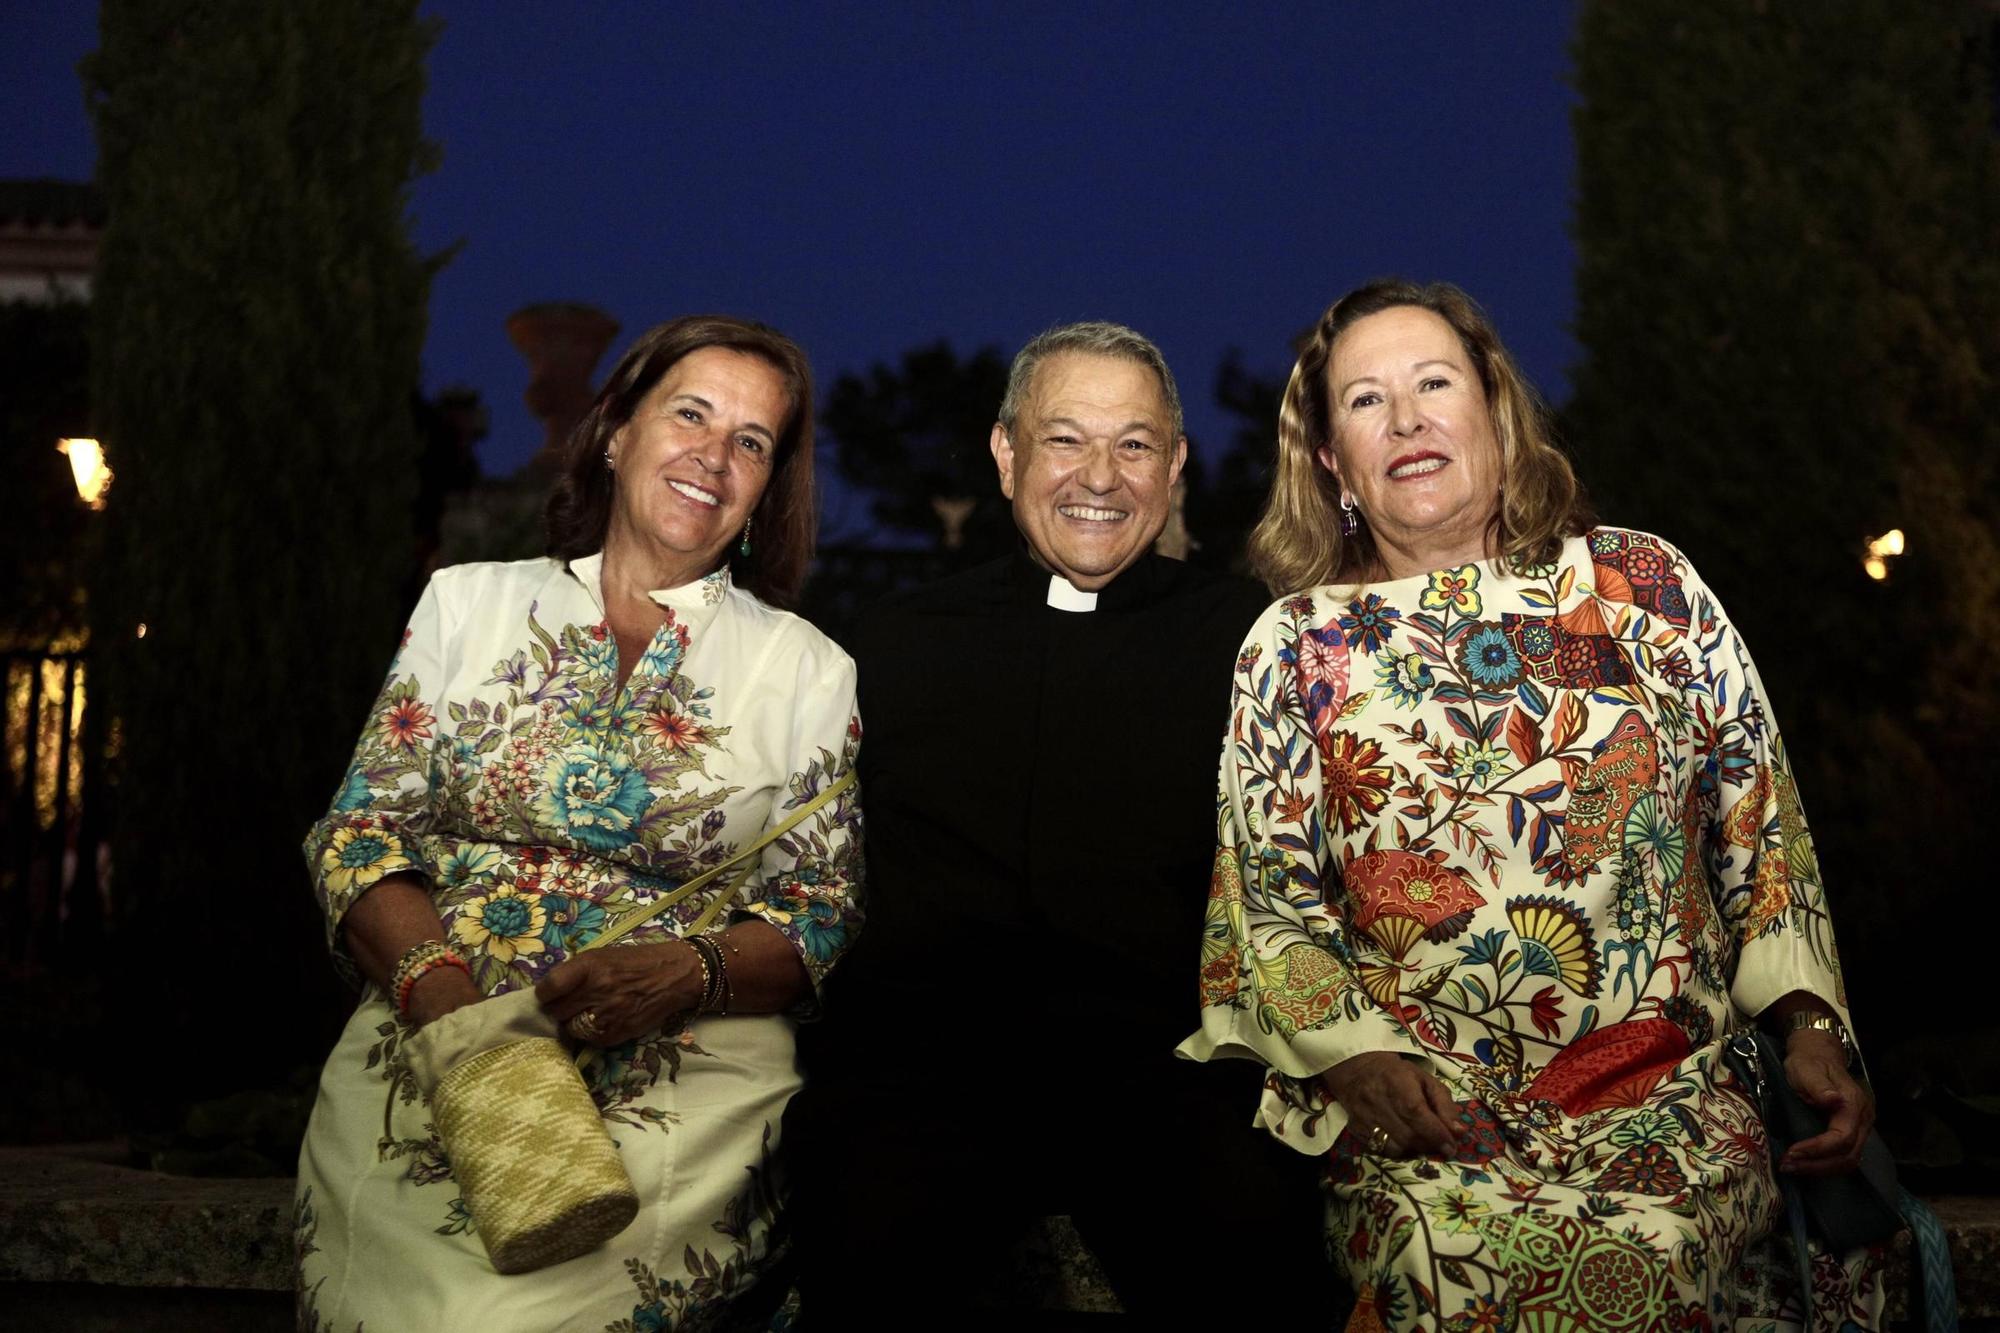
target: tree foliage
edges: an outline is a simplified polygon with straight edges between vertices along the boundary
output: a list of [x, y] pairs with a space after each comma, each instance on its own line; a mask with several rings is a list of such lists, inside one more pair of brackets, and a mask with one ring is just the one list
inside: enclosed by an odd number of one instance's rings
[[885, 528], [913, 534], [938, 535], [944, 530], [933, 500], [970, 499], [978, 502], [965, 528], [965, 557], [980, 558], [1006, 548], [1013, 540], [1012, 520], [999, 492], [988, 440], [1009, 378], [1007, 361], [993, 348], [983, 348], [962, 360], [944, 340], [906, 352], [897, 367], [878, 362], [864, 374], [842, 374], [827, 393], [820, 420], [837, 445], [836, 459], [843, 478], [871, 494], [874, 517]]
[[[1801, 779], [1858, 993], [1901, 996], [1914, 920], [1978, 920], [1968, 894], [1983, 875], [2000, 708], [2000, 549], [1996, 549], [1996, 466], [2000, 466], [2000, 159], [1995, 158], [1994, 11], [1977, 0], [1768, 0], [1752, 5], [1689, 5], [1671, 0], [1585, 4], [1576, 49], [1578, 335], [1585, 352], [1565, 420], [1585, 474], [1608, 518], [1660, 532], [1687, 549], [1747, 632]], [[1862, 574], [1863, 541], [1895, 526], [1908, 533], [1908, 550], [1882, 584]]]
[[1187, 489], [1186, 514], [1191, 533], [1199, 545], [1190, 562], [1249, 576], [1245, 546], [1274, 478], [1277, 431], [1286, 377], [1268, 378], [1247, 370], [1238, 349], [1226, 350], [1215, 376], [1214, 399], [1236, 422], [1220, 460], [1213, 467], [1192, 447], [1182, 476]]
[[[320, 1055], [308, 997], [328, 970], [315, 961], [319, 929], [297, 852], [305, 826], [323, 809], [396, 641], [414, 549], [413, 515], [419, 447], [412, 415], [431, 266], [413, 250], [407, 216], [409, 184], [432, 155], [419, 130], [428, 31], [413, 0], [277, 6], [254, 0], [103, 0], [99, 49], [84, 66], [108, 211], [93, 309], [92, 405], [117, 479], [104, 515], [105, 558], [90, 587], [94, 706], [109, 705], [115, 736], [115, 898], [125, 974], [148, 1025], [203, 1020], [218, 1038], [206, 1069], [191, 1042], [176, 1043], [174, 1066], [133, 1075], [132, 1086], [238, 1082]], [[290, 1041], [259, 1039], [275, 1023], [289, 1029]]]

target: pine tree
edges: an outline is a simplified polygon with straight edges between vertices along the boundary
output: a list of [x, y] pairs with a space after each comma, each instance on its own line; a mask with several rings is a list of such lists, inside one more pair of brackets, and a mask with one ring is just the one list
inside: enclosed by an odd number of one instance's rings
[[[1672, 538], [1693, 556], [1751, 643], [1801, 782], [1856, 992], [1863, 997], [1905, 996], [1913, 948], [1945, 976], [1931, 1012], [1950, 1012], [1962, 986], [1917, 922], [1981, 919], [1970, 896], [1982, 884], [2000, 730], [2000, 540], [1996, 540], [1996, 466], [2000, 466], [2000, 152], [1995, 149], [1994, 11], [1980, 0], [1767, 0], [1747, 6], [1623, 0], [1583, 5], [1576, 51], [1578, 335], [1585, 353], [1565, 425], [1606, 516]], [[1863, 541], [1895, 526], [1907, 533], [1908, 550], [1881, 584], [1862, 573]]]
[[407, 214], [410, 183], [431, 157], [419, 121], [429, 31], [412, 0], [296, 6], [251, 0], [103, 0], [99, 49], [84, 65], [108, 210], [93, 311], [92, 405], [117, 479], [103, 520], [106, 556], [90, 587], [94, 707], [108, 707], [115, 751], [115, 923], [128, 1017], [153, 1032], [212, 1034], [212, 1041], [175, 1040], [172, 1061], [135, 1073], [128, 1085], [161, 1094], [247, 1083], [319, 1058], [325, 1048], [328, 968], [298, 849], [306, 827], [323, 809], [396, 642], [414, 547], [413, 514], [419, 446], [411, 417], [431, 267], [413, 251]]

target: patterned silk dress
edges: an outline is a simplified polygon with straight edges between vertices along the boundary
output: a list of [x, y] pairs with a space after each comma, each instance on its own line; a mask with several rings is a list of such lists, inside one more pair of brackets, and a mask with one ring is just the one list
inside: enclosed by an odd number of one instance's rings
[[[1258, 1121], [1300, 1151], [1328, 1155], [1329, 1245], [1360, 1296], [1353, 1329], [1759, 1330], [1796, 1325], [1789, 1243], [1767, 1242], [1780, 1208], [1759, 1116], [1720, 1058], [1722, 1040], [1784, 994], [1802, 989], [1847, 1012], [1815, 855], [1783, 748], [1746, 648], [1683, 554], [1653, 536], [1609, 527], [1566, 542], [1553, 565], [1516, 571], [1498, 560], [1355, 588], [1322, 586], [1275, 603], [1249, 635], [1236, 666], [1232, 720], [1221, 763], [1220, 834], [1201, 961], [1202, 1027], [1181, 1049], [1192, 1057], [1249, 1056], [1270, 1066]], [[1324, 1095], [1317, 1074], [1367, 1051], [1421, 1059], [1457, 1101], [1464, 1146], [1452, 1159], [1395, 1160], [1362, 1151], [1367, 1131]], [[1880, 1307], [1873, 1256], [1816, 1257], [1819, 1323], [1875, 1325]]]
[[[386, 873], [415, 870], [426, 877], [447, 933], [489, 995], [528, 986], [617, 917], [731, 855], [847, 771], [859, 739], [852, 661], [807, 623], [733, 587], [726, 569], [693, 584], [650, 594], [668, 615], [621, 689], [593, 558], [460, 566], [439, 572], [422, 598], [330, 812], [312, 830], [305, 849], [338, 960], [344, 913]], [[637, 1220], [599, 1250], [530, 1275], [499, 1277], [488, 1263], [428, 1118], [396, 1054], [408, 1031], [371, 986], [328, 1062], [302, 1153], [296, 1207], [302, 1330], [642, 1330], [707, 1326], [766, 1266], [781, 1190], [768, 1169], [784, 1106], [798, 1085], [790, 1015], [708, 1016], [666, 1028], [588, 1059], [582, 1069], [642, 1199]], [[859, 929], [860, 811], [852, 789], [762, 852], [760, 872], [716, 920], [750, 916], [769, 922], [793, 944], [816, 988]], [[611, 947], [670, 939], [700, 917], [729, 875]]]

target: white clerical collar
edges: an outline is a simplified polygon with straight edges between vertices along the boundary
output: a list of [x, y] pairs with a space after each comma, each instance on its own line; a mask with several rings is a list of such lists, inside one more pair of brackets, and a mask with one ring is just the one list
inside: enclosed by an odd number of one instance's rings
[[1052, 608], [1072, 612], [1090, 612], [1096, 610], [1099, 593], [1080, 590], [1060, 575], [1051, 574], [1049, 582], [1046, 604]]

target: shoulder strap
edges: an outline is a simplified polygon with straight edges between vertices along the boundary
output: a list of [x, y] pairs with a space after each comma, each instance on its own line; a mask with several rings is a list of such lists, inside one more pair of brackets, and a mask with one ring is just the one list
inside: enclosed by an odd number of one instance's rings
[[1939, 1220], [1928, 1206], [1905, 1190], [1898, 1190], [1898, 1202], [1901, 1213], [1912, 1234], [1914, 1254], [1917, 1260], [1911, 1306], [1912, 1326], [1928, 1333], [1958, 1333], [1959, 1325], [1957, 1294], [1948, 1238]]
[[1803, 1327], [1809, 1329], [1816, 1328], [1815, 1308], [1817, 1304], [1812, 1276], [1812, 1260], [1802, 1197], [1795, 1183], [1780, 1177], [1779, 1185], [1788, 1219], [1799, 1279], [1800, 1320]]
[[701, 890], [725, 872], [739, 866], [743, 867], [726, 892], [718, 895], [688, 932], [697, 934], [704, 930], [726, 903], [733, 900], [757, 869], [757, 854], [852, 786], [857, 778], [852, 768], [789, 816], [723, 862], [707, 870], [647, 904], [624, 914], [577, 952], [610, 944]]

